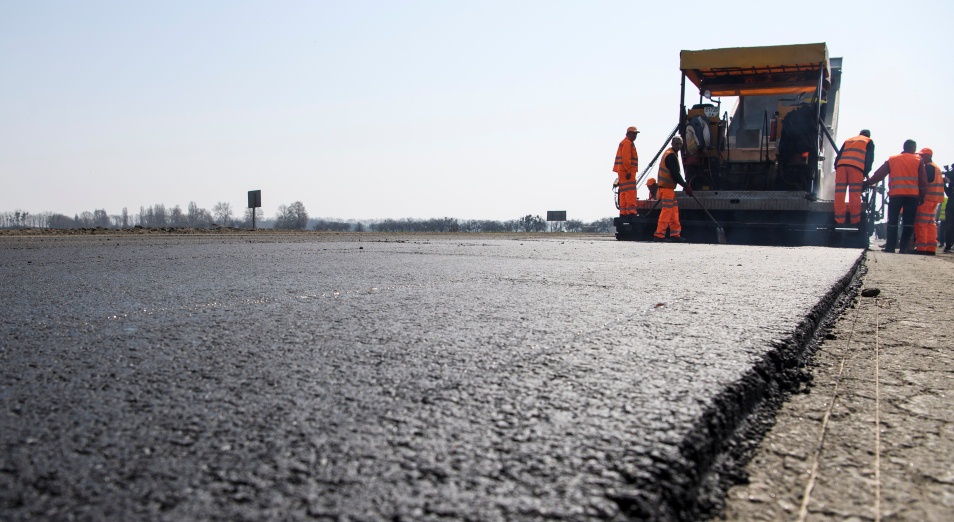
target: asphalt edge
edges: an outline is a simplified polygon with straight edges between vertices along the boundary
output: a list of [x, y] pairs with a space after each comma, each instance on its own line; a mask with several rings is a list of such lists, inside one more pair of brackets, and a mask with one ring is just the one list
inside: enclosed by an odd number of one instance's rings
[[[814, 354], [843, 311], [854, 302], [859, 292], [866, 272], [867, 251], [862, 251], [848, 272], [837, 281], [799, 324], [791, 336], [775, 344], [743, 377], [720, 392], [680, 445], [679, 459], [672, 463], [674, 468], [668, 477], [660, 477], [661, 501], [656, 516], [666, 520], [699, 520], [719, 517], [725, 509], [725, 497], [730, 486], [746, 482], [745, 465], [750, 461], [764, 436], [774, 424], [777, 411], [792, 394], [809, 391], [812, 375], [809, 364]], [[679, 482], [672, 481], [679, 476]]]

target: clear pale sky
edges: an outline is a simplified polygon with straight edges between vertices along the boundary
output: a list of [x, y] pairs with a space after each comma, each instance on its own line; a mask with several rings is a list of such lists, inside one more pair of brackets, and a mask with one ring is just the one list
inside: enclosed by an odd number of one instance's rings
[[566, 209], [568, 218], [589, 221], [617, 214], [611, 193], [613, 155], [628, 125], [640, 127], [637, 145], [644, 166], [656, 152], [679, 118], [679, 50], [827, 42], [830, 56], [844, 58], [839, 142], [868, 127], [876, 144], [876, 166], [898, 151], [907, 137], [934, 149], [937, 164], [954, 164], [951, 93], [954, 82], [954, 3], [938, 1], [799, 2], [485, 1], [244, 2], [236, 1], [0, 1], [0, 211], [59, 212], [69, 215], [101, 208], [112, 214], [160, 203], [185, 209], [191, 200], [209, 210], [219, 201], [230, 202], [241, 216], [248, 190], [261, 189], [265, 216], [271, 218], [279, 205], [301, 200], [312, 217], [369, 219], [446, 217], [504, 220]]

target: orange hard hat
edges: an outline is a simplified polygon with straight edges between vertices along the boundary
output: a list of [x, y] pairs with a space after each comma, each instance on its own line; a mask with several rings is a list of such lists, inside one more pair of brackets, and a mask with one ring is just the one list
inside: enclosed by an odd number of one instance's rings
[[933, 152], [932, 149], [928, 148], [923, 148], [920, 152], [921, 155], [933, 156]]
[[651, 177], [647, 179], [646, 185], [648, 186], [652, 186], [656, 184], [656, 180], [653, 178]]

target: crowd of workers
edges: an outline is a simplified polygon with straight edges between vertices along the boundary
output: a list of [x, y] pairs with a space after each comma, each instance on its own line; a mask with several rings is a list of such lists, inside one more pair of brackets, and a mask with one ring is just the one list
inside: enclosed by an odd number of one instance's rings
[[[901, 153], [889, 157], [874, 173], [869, 176], [873, 164], [874, 144], [869, 130], [865, 129], [856, 136], [845, 141], [836, 158], [836, 185], [834, 205], [835, 223], [844, 224], [846, 219], [845, 195], [848, 196], [847, 219], [850, 224], [859, 224], [861, 216], [861, 192], [870, 188], [887, 178], [888, 213], [886, 227], [886, 243], [882, 251], [929, 255], [935, 255], [939, 243], [938, 212], [941, 207], [947, 207], [946, 198], [954, 189], [954, 180], [949, 169], [942, 170], [933, 160], [933, 149], [923, 148], [918, 152], [916, 141], [908, 139], [904, 142]], [[950, 253], [951, 242], [945, 238], [945, 252]]]
[[[950, 253], [954, 239], [954, 206], [947, 204], [948, 198], [954, 197], [954, 165], [942, 169], [934, 162], [932, 148], [923, 148], [918, 152], [915, 140], [905, 140], [901, 153], [890, 157], [870, 177], [874, 156], [874, 144], [869, 130], [863, 128], [858, 135], [845, 141], [836, 158], [834, 216], [835, 223], [857, 225], [861, 220], [861, 193], [887, 178], [888, 213], [886, 227], [886, 243], [882, 251], [930, 255], [935, 255], [939, 244], [943, 245], [943, 253]], [[675, 136], [662, 156], [657, 179], [649, 178], [646, 183], [652, 197], [661, 208], [654, 237], [658, 241], [683, 241], [674, 189], [681, 185], [685, 193], [691, 196], [693, 191], [681, 174], [677, 155], [683, 145], [682, 137]], [[613, 171], [617, 173], [617, 180], [620, 216], [637, 215], [638, 156], [634, 142], [639, 131], [632, 125], [618, 146]]]
[[[680, 185], [687, 195], [692, 195], [692, 189], [682, 177], [677, 153], [683, 148], [683, 140], [679, 135], [671, 139], [669, 148], [663, 153], [658, 172], [658, 179], [648, 178], [647, 185], [652, 197], [661, 208], [654, 237], [655, 241], [685, 242], [681, 234], [678, 207], [675, 197], [675, 188]], [[619, 208], [621, 216], [637, 214], [637, 194], [638, 156], [634, 142], [639, 131], [634, 125], [627, 129], [626, 136], [619, 144], [613, 169], [617, 174], [617, 182], [619, 193]]]

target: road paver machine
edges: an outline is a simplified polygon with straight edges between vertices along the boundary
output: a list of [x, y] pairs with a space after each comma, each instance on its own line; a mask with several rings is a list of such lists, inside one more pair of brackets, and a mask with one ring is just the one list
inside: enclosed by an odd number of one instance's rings
[[[858, 225], [836, 225], [833, 214], [834, 164], [838, 149], [833, 137], [837, 132], [842, 58], [829, 58], [826, 43], [806, 44], [682, 51], [680, 67], [682, 75], [679, 121], [665, 143], [637, 180], [640, 187], [657, 169], [655, 162], [677, 132], [685, 143], [681, 156], [684, 177], [694, 191], [695, 199], [677, 191], [677, 198], [684, 237], [691, 242], [715, 242], [720, 225], [729, 244], [818, 245], [866, 248], [875, 221], [883, 217], [883, 205], [876, 209], [875, 192], [868, 192], [863, 199], [862, 222]], [[638, 214], [614, 218], [617, 240], [652, 240], [660, 209], [654, 200], [638, 200]], [[698, 102], [687, 106], [687, 81], [698, 90]], [[722, 96], [736, 99], [731, 114], [723, 108]]]

